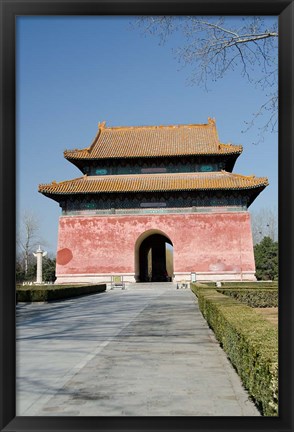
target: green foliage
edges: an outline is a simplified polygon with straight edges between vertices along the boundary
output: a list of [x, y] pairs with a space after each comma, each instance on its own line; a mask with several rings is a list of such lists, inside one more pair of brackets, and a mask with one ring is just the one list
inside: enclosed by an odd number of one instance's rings
[[18, 302], [40, 302], [53, 300], [64, 299], [87, 294], [102, 292], [106, 291], [106, 284], [101, 284], [99, 285], [93, 285], [71, 286], [46, 285], [24, 286], [17, 286], [17, 296]]
[[16, 264], [16, 283], [17, 283], [21, 282], [25, 280], [25, 272], [20, 262], [17, 261]]
[[29, 264], [28, 268], [27, 273], [25, 276], [25, 281], [36, 281], [37, 266], [36, 262]]
[[54, 282], [56, 278], [55, 275], [56, 263], [56, 259], [51, 259], [48, 257], [44, 257], [43, 260], [43, 272], [42, 270], [43, 281], [50, 282]]
[[[270, 281], [266, 280], [268, 281], [254, 281], [250, 282], [248, 281], [244, 281], [240, 282], [232, 281], [221, 282], [221, 287], [223, 288], [227, 288], [250, 289], [254, 288], [255, 289], [278, 289], [278, 281]], [[204, 282], [206, 283], [201, 283], [207, 286], [216, 288], [216, 282]]]
[[236, 369], [244, 385], [264, 416], [278, 416], [278, 329], [264, 318], [258, 314], [251, 308], [204, 285], [192, 284], [191, 289], [197, 296], [200, 309], [204, 317], [214, 332], [217, 339], [220, 343], [229, 358]]
[[262, 241], [254, 246], [254, 250], [256, 269], [256, 275], [257, 279], [262, 280], [278, 280], [278, 243], [273, 241], [270, 237], [264, 237]]
[[246, 281], [240, 282], [231, 281], [229, 282], [222, 282], [222, 287], [229, 288], [234, 288], [238, 287], [238, 289], [248, 289], [252, 288], [257, 289], [270, 289], [270, 288], [274, 289], [278, 289], [278, 282], [276, 281], [260, 281], [250, 282]]
[[[36, 259], [29, 261], [28, 265], [27, 274], [25, 272], [23, 263], [18, 261], [16, 264], [16, 283], [27, 282], [35, 282], [36, 278], [37, 268]], [[47, 257], [43, 257], [42, 264], [42, 277], [43, 281], [48, 282], [54, 282], [56, 278], [55, 276], [56, 262], [56, 258], [51, 258]]]
[[27, 281], [35, 281], [36, 279], [36, 267], [37, 269], [36, 263], [30, 263], [28, 266], [27, 275], [25, 272], [24, 267], [21, 263], [17, 262], [16, 265], [16, 281], [17, 283]]
[[239, 289], [227, 288], [221, 289], [217, 289], [217, 291], [225, 295], [230, 296], [243, 303], [251, 307], [278, 307], [278, 291], [270, 287], [269, 289], [243, 289], [245, 288]]

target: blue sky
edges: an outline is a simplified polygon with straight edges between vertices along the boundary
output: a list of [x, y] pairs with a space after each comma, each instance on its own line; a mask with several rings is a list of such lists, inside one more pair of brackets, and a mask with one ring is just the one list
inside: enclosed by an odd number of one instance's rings
[[[248, 121], [264, 99], [264, 94], [235, 73], [230, 73], [223, 79], [211, 84], [209, 93], [197, 85], [187, 85], [190, 69], [180, 67], [172, 52], [173, 46], [182, 44], [181, 36], [177, 35], [163, 46], [159, 45], [158, 40], [151, 36], [144, 37], [138, 29], [132, 27], [133, 17], [17, 17], [17, 26], [17, 215], [19, 219], [25, 210], [32, 213], [40, 220], [40, 233], [47, 243], [46, 247], [50, 252], [56, 253], [58, 230], [58, 220], [61, 213], [58, 203], [38, 193], [38, 184], [71, 179], [81, 175], [80, 170], [63, 158], [63, 150], [88, 147], [96, 134], [98, 122], [105, 120], [108, 126], [155, 125], [206, 123], [208, 117], [215, 117], [220, 140], [224, 143], [243, 144], [243, 151], [234, 168], [235, 173], [268, 177], [270, 184], [253, 203], [249, 210], [256, 211], [263, 208], [277, 209], [278, 191], [278, 134], [269, 133], [265, 135], [265, 140], [257, 145], [251, 144], [257, 140], [258, 126], [242, 134], [245, 127], [244, 120]], [[276, 20], [276, 16], [267, 19]]]

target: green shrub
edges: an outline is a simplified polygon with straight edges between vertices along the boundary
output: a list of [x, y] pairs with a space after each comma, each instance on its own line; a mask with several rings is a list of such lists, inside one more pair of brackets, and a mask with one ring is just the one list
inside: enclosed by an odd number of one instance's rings
[[256, 276], [258, 280], [267, 280], [269, 279], [274, 280], [278, 280], [278, 242], [274, 242], [269, 236], [264, 237], [260, 243], [254, 246], [254, 252], [256, 268]]
[[[259, 289], [278, 289], [278, 282], [276, 281], [257, 281], [253, 282], [247, 281], [236, 281], [224, 281], [226, 282], [221, 281], [221, 287], [224, 287], [228, 288], [233, 287], [233, 288], [237, 287], [241, 289], [246, 289], [250, 288]], [[200, 284], [205, 286], [212, 287], [216, 287], [216, 282], [201, 282]]]
[[41, 302], [53, 300], [64, 299], [87, 294], [102, 292], [106, 290], [106, 284], [101, 284], [97, 285], [68, 286], [43, 285], [45, 286], [38, 285], [36, 286], [17, 286], [17, 302]]
[[217, 288], [217, 292], [219, 292], [225, 295], [230, 296], [242, 303], [246, 304], [251, 307], [278, 307], [278, 292], [275, 288], [263, 289], [253, 289], [251, 288], [247, 289], [241, 288], [243, 289], [223, 288], [225, 289]]
[[222, 287], [228, 287], [249, 288], [262, 289], [260, 288], [267, 289], [273, 288], [277, 289], [278, 287], [278, 282], [276, 281], [263, 281], [249, 282], [245, 281], [241, 282], [237, 282], [233, 281], [229, 282], [228, 281], [226, 282], [222, 282]]
[[200, 309], [204, 317], [214, 332], [216, 337], [240, 376], [244, 386], [247, 390], [264, 416], [278, 416], [278, 329], [261, 316], [260, 316], [251, 308], [240, 303], [233, 299], [218, 292], [214, 289], [196, 284], [191, 284], [192, 291], [197, 295]]

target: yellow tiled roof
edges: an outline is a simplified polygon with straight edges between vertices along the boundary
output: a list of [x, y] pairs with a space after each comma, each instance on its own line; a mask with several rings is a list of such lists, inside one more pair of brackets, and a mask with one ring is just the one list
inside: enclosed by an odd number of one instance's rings
[[105, 123], [99, 124], [98, 132], [93, 142], [90, 147], [79, 150], [67, 150], [63, 153], [66, 159], [94, 159], [125, 158], [167, 156], [194, 155], [205, 155], [240, 154], [242, 151], [242, 146], [220, 143], [218, 137], [214, 119], [208, 119], [208, 124], [197, 124], [165, 126], [114, 127], [106, 128]]
[[68, 194], [100, 193], [123, 192], [121, 193], [134, 192], [150, 192], [155, 191], [159, 192], [168, 191], [201, 190], [218, 190], [223, 189], [234, 190], [250, 189], [267, 186], [268, 182], [267, 178], [257, 178], [254, 176], [245, 176], [231, 173], [224, 171], [219, 172], [201, 173], [186, 173], [150, 174], [95, 176], [84, 176], [76, 179], [55, 183], [39, 185], [39, 192], [46, 194]]

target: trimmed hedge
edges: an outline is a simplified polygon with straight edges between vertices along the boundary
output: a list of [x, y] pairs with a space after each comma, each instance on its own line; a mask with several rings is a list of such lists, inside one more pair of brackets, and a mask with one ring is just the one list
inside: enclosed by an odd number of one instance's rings
[[249, 282], [245, 281], [241, 282], [232, 282], [226, 281], [228, 282], [222, 282], [222, 286], [227, 287], [249, 288], [262, 289], [269, 289], [271, 288], [278, 289], [278, 282], [276, 281], [263, 281]]
[[245, 290], [244, 289], [223, 288], [225, 289], [217, 288], [216, 290], [221, 293], [225, 295], [230, 296], [234, 298], [242, 303], [246, 304], [251, 307], [267, 308], [268, 307], [278, 307], [278, 291], [272, 288], [268, 289], [257, 289], [259, 288], [254, 289], [250, 288]]
[[217, 339], [237, 371], [245, 387], [264, 416], [278, 416], [278, 329], [258, 314], [251, 308], [238, 302], [232, 298], [224, 295], [209, 287], [198, 284], [191, 284], [191, 288], [193, 292], [198, 298], [199, 307], [204, 317], [214, 332]]
[[[262, 281], [250, 282], [246, 281], [240, 282], [226, 281], [228, 282], [221, 282], [221, 287], [226, 288], [250, 289], [278, 289], [278, 282], [272, 281]], [[216, 282], [203, 282], [204, 285], [212, 287], [216, 287]]]
[[64, 299], [82, 295], [103, 292], [106, 290], [106, 284], [101, 284], [97, 285], [62, 286], [46, 285], [42, 286], [40, 285], [25, 287], [17, 287], [16, 293], [18, 302], [41, 302], [53, 300]]

